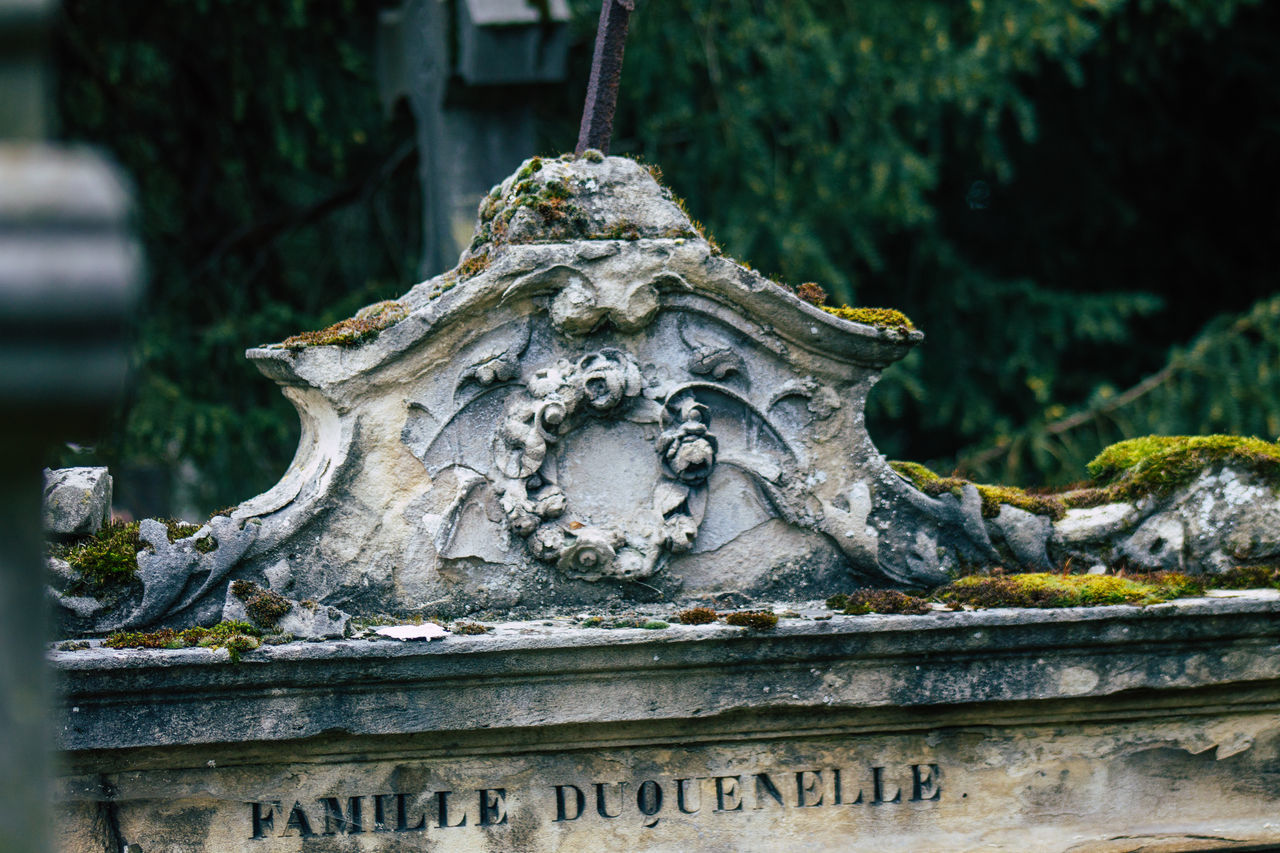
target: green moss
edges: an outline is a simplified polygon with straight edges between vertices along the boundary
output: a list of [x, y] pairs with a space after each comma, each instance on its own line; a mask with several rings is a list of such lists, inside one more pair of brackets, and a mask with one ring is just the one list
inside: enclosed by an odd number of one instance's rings
[[252, 621], [263, 628], [275, 629], [279, 620], [293, 608], [289, 600], [275, 592], [264, 588], [250, 581], [238, 580], [231, 584], [231, 593], [244, 602], [246, 611]]
[[1257, 565], [1234, 567], [1220, 574], [1206, 577], [1206, 586], [1216, 589], [1245, 589], [1268, 588], [1280, 589], [1280, 566]]
[[605, 158], [604, 154], [600, 151], [596, 149], [587, 149], [582, 153], [582, 158], [592, 163], [601, 163]]
[[1280, 443], [1272, 443], [1256, 438], [1220, 435], [1203, 436], [1149, 436], [1120, 442], [1103, 450], [1086, 468], [1095, 482], [1105, 489], [1108, 500], [1131, 500], [1150, 495], [1162, 497], [1191, 482], [1210, 466], [1231, 465], [1251, 472], [1273, 487], [1280, 487]]
[[137, 573], [137, 554], [144, 546], [139, 537], [139, 522], [112, 522], [103, 527], [91, 537], [74, 545], [54, 547], [50, 551], [55, 556], [67, 561], [90, 586], [101, 587], [119, 585], [132, 581]]
[[479, 635], [492, 631], [492, 627], [477, 622], [467, 621], [458, 621], [453, 624], [451, 629], [453, 633], [461, 635]]
[[763, 610], [751, 610], [730, 613], [724, 616], [724, 620], [727, 624], [747, 628], [751, 630], [762, 631], [772, 630], [777, 625], [779, 618], [774, 612]]
[[326, 329], [301, 333], [283, 340], [283, 346], [292, 349], [329, 345], [344, 346], [357, 346], [375, 338], [383, 330], [395, 324], [407, 316], [405, 307], [395, 300], [387, 300], [366, 307], [352, 317], [334, 324]]
[[569, 188], [563, 181], [557, 179], [553, 179], [546, 182], [541, 190], [540, 195], [544, 200], [566, 200], [571, 198], [572, 194]]
[[928, 600], [894, 590], [882, 589], [863, 589], [847, 594], [837, 594], [826, 601], [827, 607], [849, 615], [882, 614], [896, 614], [917, 615], [932, 612]]
[[648, 620], [639, 626], [640, 628], [648, 630], [659, 630], [669, 628], [669, 623], [659, 620]]
[[905, 332], [915, 331], [916, 327], [906, 315], [894, 309], [884, 308], [852, 308], [846, 305], [838, 307], [824, 306], [823, 310], [841, 319], [872, 326]]
[[517, 182], [522, 181], [531, 177], [543, 168], [543, 160], [539, 157], [535, 157], [530, 160], [521, 168], [517, 174]]
[[961, 578], [937, 591], [935, 595], [941, 600], [979, 607], [1023, 607], [1038, 608], [1157, 603], [1190, 594], [1199, 594], [1204, 588], [1185, 575], [1166, 573], [1132, 578], [1114, 575], [1072, 575], [1041, 573], [1007, 575], [973, 576]]
[[641, 235], [637, 226], [628, 220], [620, 220], [609, 228], [591, 236], [598, 239], [613, 239], [633, 241], [640, 239]]
[[890, 461], [890, 467], [920, 490], [934, 497], [944, 494], [952, 494], [959, 497], [964, 485], [974, 485], [982, 499], [982, 515], [986, 518], [996, 518], [1003, 503], [1035, 514], [1048, 516], [1056, 520], [1062, 518], [1068, 506], [1060, 496], [1033, 494], [1015, 487], [971, 483], [965, 479], [957, 477], [943, 477], [915, 462]]
[[462, 279], [470, 278], [483, 272], [490, 266], [491, 262], [490, 255], [486, 253], [472, 256], [458, 266], [458, 276]]
[[680, 611], [676, 615], [676, 619], [682, 624], [690, 625], [707, 624], [713, 623], [717, 621], [717, 614], [714, 609], [706, 607], [695, 607]]
[[[137, 571], [137, 553], [148, 546], [139, 537], [140, 522], [111, 522], [89, 537], [78, 542], [50, 546], [50, 555], [67, 561], [79, 574], [84, 585], [75, 587], [74, 592], [87, 592], [128, 583], [135, 578]], [[165, 527], [168, 540], [174, 542], [194, 536], [202, 526], [174, 520], [160, 520]], [[202, 554], [216, 550], [216, 540], [207, 535], [194, 543], [195, 549]]]
[[233, 663], [239, 662], [242, 653], [261, 646], [261, 631], [244, 621], [225, 621], [209, 628], [198, 626], [181, 630], [163, 629], [151, 632], [135, 632], [117, 631], [108, 636], [102, 645], [109, 648], [184, 648], [198, 646], [209, 648], [226, 648]]
[[186, 522], [174, 520], [162, 520], [166, 527], [167, 537], [171, 543], [191, 536], [198, 532], [201, 526]]

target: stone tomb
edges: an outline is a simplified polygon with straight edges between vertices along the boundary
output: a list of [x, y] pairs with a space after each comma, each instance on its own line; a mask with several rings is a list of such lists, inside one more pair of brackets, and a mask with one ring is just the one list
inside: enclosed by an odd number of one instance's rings
[[[235, 590], [254, 589], [314, 642], [265, 645], [232, 664], [225, 650], [67, 650], [53, 654], [65, 697], [58, 722], [65, 763], [56, 833], [65, 851], [520, 850], [1209, 850], [1280, 844], [1280, 660], [1276, 594], [1085, 610], [938, 612], [922, 616], [836, 617], [815, 602], [859, 586], [936, 586], [966, 564], [1046, 567], [1120, 549], [1133, 564], [1209, 573], [1279, 552], [1280, 501], [1252, 472], [1215, 468], [1179, 497], [1072, 510], [1059, 520], [985, 498], [971, 483], [931, 496], [891, 469], [864, 430], [863, 405], [880, 372], [924, 338], [896, 311], [824, 311], [720, 254], [642, 166], [589, 151], [584, 157], [528, 161], [482, 203], [475, 239], [455, 269], [333, 327], [248, 352], [298, 409], [304, 429], [296, 458], [278, 485], [182, 537], [156, 520], [142, 522], [137, 581], [100, 599], [85, 594], [65, 562], [51, 591], [65, 636], [204, 624], [255, 613]], [[781, 601], [790, 614], [773, 632], [714, 625], [595, 631], [570, 616], [633, 608], [664, 616], [693, 603], [733, 607]], [[490, 634], [411, 644], [349, 636], [353, 621], [380, 615], [478, 614], [503, 624]], [[1158, 527], [1160, 548], [1140, 537]]]
[[61, 850], [200, 851], [670, 851], [1257, 850], [1280, 844], [1280, 662], [1277, 650], [1278, 597], [1255, 594], [1152, 606], [787, 620], [766, 636], [722, 625], [604, 631], [537, 622], [505, 624], [486, 636], [452, 636], [437, 644], [352, 640], [265, 647], [232, 666], [221, 652], [94, 650], [54, 654], [68, 702], [58, 723], [66, 762], [55, 829]]

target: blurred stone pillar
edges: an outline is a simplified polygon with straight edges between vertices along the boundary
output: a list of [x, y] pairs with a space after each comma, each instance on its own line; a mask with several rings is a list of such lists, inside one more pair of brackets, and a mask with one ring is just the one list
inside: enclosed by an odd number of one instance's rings
[[491, 187], [511, 173], [522, 160], [536, 153], [533, 107], [529, 97], [532, 87], [561, 83], [567, 75], [569, 9], [566, 0], [405, 0], [402, 7], [381, 11], [380, 42], [377, 59], [380, 95], [388, 111], [402, 98], [408, 99], [417, 127], [420, 178], [423, 196], [423, 255], [419, 273], [427, 278], [454, 266], [472, 238], [478, 204]]
[[50, 703], [44, 661], [45, 607], [41, 525], [42, 462], [57, 440], [99, 432], [109, 405], [119, 392], [126, 370], [123, 327], [135, 301], [140, 257], [128, 231], [128, 191], [113, 168], [93, 152], [40, 143], [47, 119], [44, 42], [53, 3], [48, 0], [0, 0], [0, 233], [0, 705], [0, 848], [23, 853], [48, 850], [48, 720]]

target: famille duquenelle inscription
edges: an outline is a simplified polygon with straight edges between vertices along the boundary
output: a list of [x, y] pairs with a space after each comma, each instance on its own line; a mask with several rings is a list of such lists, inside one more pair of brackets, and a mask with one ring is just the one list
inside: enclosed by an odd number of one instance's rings
[[441, 790], [411, 793], [394, 792], [340, 797], [292, 798], [248, 803], [249, 838], [334, 836], [367, 833], [413, 833], [503, 826], [514, 809], [529, 808], [540, 812], [544, 820], [556, 824], [633, 817], [649, 828], [656, 827], [664, 817], [675, 815], [723, 814], [771, 808], [869, 807], [938, 802], [941, 797], [940, 766], [926, 763], [894, 767], [870, 766], [855, 769], [834, 767], [651, 780], [552, 784], [522, 791], [500, 787], [474, 788], [468, 791]]

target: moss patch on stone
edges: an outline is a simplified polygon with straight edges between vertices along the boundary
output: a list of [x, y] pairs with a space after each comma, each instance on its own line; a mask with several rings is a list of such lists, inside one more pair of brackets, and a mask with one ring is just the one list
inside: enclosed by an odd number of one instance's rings
[[285, 339], [281, 344], [285, 347], [291, 349], [330, 345], [351, 347], [359, 345], [376, 338], [378, 334], [406, 317], [408, 311], [396, 300], [387, 300], [365, 307], [352, 317], [338, 322], [324, 329], [297, 334]]
[[944, 494], [952, 494], [959, 498], [964, 485], [973, 485], [981, 496], [983, 518], [995, 518], [999, 513], [1001, 504], [1006, 504], [1035, 514], [1048, 516], [1056, 520], [1063, 517], [1068, 507], [1060, 496], [1033, 494], [1015, 487], [972, 483], [965, 479], [957, 477], [944, 477], [917, 463], [892, 460], [889, 465], [897, 473], [921, 491], [935, 497]]
[[[544, 170], [547, 159], [533, 158], [522, 166], [504, 193], [503, 185], [495, 186], [481, 203], [478, 213], [478, 226], [463, 264], [477, 257], [490, 257], [504, 245], [514, 242], [563, 242], [575, 240], [636, 240], [645, 236], [636, 224], [623, 220], [602, 228], [595, 228], [578, 200], [579, 191], [595, 192], [594, 184], [550, 176], [554, 170]], [[514, 241], [509, 233], [512, 220], [522, 208], [536, 213], [539, 228], [535, 239], [526, 236]], [[706, 236], [697, 225], [692, 228], [674, 228], [659, 235], [647, 235], [672, 239]], [[590, 163], [603, 162], [603, 154], [588, 150], [579, 159], [573, 155], [560, 156], [559, 161], [585, 160]], [[661, 173], [656, 167], [644, 166], [661, 186]], [[683, 202], [663, 187], [664, 193], [684, 211]]]
[[1272, 565], [1237, 566], [1219, 574], [1205, 577], [1207, 587], [1217, 589], [1247, 589], [1272, 588], [1280, 590], [1280, 566]]
[[238, 580], [231, 583], [231, 592], [244, 603], [246, 612], [256, 625], [274, 631], [279, 620], [292, 609], [292, 604], [284, 597], [251, 581]]
[[73, 544], [51, 547], [51, 555], [67, 561], [81, 576], [88, 583], [95, 586], [111, 586], [130, 582], [137, 574], [137, 554], [144, 546], [139, 537], [139, 522], [111, 522], [87, 539]]
[[861, 307], [855, 308], [845, 305], [838, 307], [827, 306], [823, 305], [821, 309], [841, 319], [871, 326], [904, 332], [908, 332], [916, 330], [914, 323], [904, 314], [896, 309], [884, 308], [871, 308]]
[[1006, 575], [977, 575], [961, 578], [935, 592], [935, 597], [942, 601], [982, 608], [997, 607], [1054, 608], [1126, 604], [1145, 605], [1203, 593], [1203, 584], [1194, 578], [1178, 573], [1160, 573], [1131, 577], [1112, 575], [1082, 575], [1039, 573]]
[[244, 621], [225, 621], [208, 628], [197, 626], [181, 630], [165, 629], [149, 632], [117, 631], [108, 636], [103, 645], [109, 648], [177, 649], [190, 647], [223, 648], [227, 650], [233, 663], [238, 662], [242, 653], [257, 648], [261, 645], [261, 631]]
[[1148, 436], [1120, 442], [1105, 449], [1086, 466], [1095, 483], [1105, 490], [1109, 501], [1130, 500], [1150, 495], [1162, 497], [1191, 482], [1207, 468], [1228, 465], [1249, 471], [1273, 487], [1280, 487], [1280, 444], [1249, 437], [1210, 435], [1206, 436]]
[[[66, 561], [81, 577], [83, 585], [77, 585], [71, 592], [91, 592], [105, 588], [119, 586], [132, 582], [137, 574], [137, 553], [149, 546], [139, 537], [140, 523], [112, 521], [91, 536], [72, 543], [59, 543], [49, 546], [50, 555]], [[173, 542], [192, 536], [200, 530], [200, 525], [168, 519], [159, 521], [165, 525], [168, 541]], [[217, 548], [216, 540], [207, 535], [193, 543], [199, 553], [207, 553]]]
[[827, 607], [848, 615], [887, 614], [921, 615], [932, 611], [928, 600], [895, 590], [881, 589], [861, 589], [848, 594], [840, 593], [826, 600]]
[[[1150, 436], [1123, 441], [1105, 448], [1087, 467], [1095, 485], [1049, 493], [1033, 493], [1014, 487], [973, 483], [982, 498], [982, 515], [987, 518], [996, 517], [1002, 503], [1034, 513], [1060, 520], [1068, 509], [1093, 507], [1152, 496], [1161, 498], [1192, 482], [1207, 469], [1219, 466], [1230, 466], [1250, 472], [1274, 489], [1280, 489], [1280, 444], [1249, 437], [1210, 435], [1206, 436]], [[919, 489], [933, 496], [949, 493], [959, 496], [961, 489], [971, 481], [956, 477], [944, 477], [915, 462], [891, 461], [889, 466]]]
[[707, 607], [694, 607], [680, 611], [675, 614], [676, 619], [682, 624], [689, 625], [711, 624], [717, 621], [717, 614], [714, 609]]
[[771, 630], [776, 627], [779, 619], [778, 615], [770, 611], [762, 610], [749, 610], [730, 613], [724, 616], [724, 620], [727, 624], [757, 631], [764, 631]]

